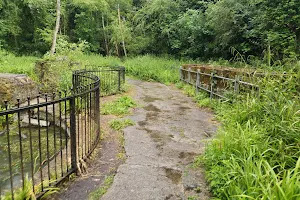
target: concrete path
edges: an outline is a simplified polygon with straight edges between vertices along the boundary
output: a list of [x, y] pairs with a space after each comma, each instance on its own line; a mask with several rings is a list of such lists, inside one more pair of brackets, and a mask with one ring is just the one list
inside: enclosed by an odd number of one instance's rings
[[196, 155], [203, 153], [207, 142], [216, 130], [217, 125], [213, 120], [213, 115], [197, 107], [195, 103], [180, 91], [173, 87], [157, 83], [152, 83], [135, 80], [128, 81], [136, 88], [136, 94], [135, 99], [138, 103], [141, 106], [135, 110], [130, 118], [136, 122], [135, 126], [129, 127], [124, 130], [125, 144], [125, 149], [127, 157], [126, 162], [119, 167], [112, 186], [102, 198], [104, 200], [146, 200], [189, 199], [199, 199], [204, 200], [210, 198], [204, 176], [199, 169], [195, 170], [190, 165]]

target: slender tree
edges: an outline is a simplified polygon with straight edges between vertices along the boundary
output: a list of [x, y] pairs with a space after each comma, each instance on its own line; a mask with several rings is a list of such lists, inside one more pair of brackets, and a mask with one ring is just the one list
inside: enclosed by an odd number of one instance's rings
[[118, 3], [118, 15], [119, 25], [121, 33], [122, 40], [122, 44], [125, 57], [127, 57], [127, 53], [124, 39], [123, 25], [121, 19], [120, 10], [120, 6]]
[[107, 36], [105, 24], [104, 17], [102, 13], [102, 25], [104, 36], [105, 45], [106, 49], [106, 54], [109, 55], [109, 49], [108, 45]]
[[61, 9], [60, 0], [57, 0], [57, 5], [56, 10], [57, 16], [56, 20], [56, 24], [53, 36], [52, 45], [50, 53], [52, 55], [54, 55], [56, 47], [57, 35], [59, 30], [60, 24], [60, 17]]

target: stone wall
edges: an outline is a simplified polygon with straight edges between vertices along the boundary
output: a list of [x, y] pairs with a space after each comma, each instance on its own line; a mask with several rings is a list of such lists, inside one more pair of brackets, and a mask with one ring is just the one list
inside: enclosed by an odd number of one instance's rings
[[21, 74], [16, 74], [0, 73], [0, 105], [4, 105], [5, 100], [9, 101], [9, 103], [13, 105], [16, 104], [18, 98], [22, 101], [20, 102], [24, 102], [26, 101], [28, 96], [34, 97], [39, 94], [38, 93], [38, 88], [34, 81], [30, 79], [27, 75]]

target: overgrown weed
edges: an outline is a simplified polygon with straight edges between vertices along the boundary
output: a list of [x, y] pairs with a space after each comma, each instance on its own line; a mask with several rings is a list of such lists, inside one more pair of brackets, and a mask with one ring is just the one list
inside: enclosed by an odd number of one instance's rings
[[109, 124], [111, 128], [115, 130], [120, 131], [129, 126], [131, 126], [135, 125], [135, 122], [130, 119], [120, 119], [122, 120], [115, 119], [117, 120], [112, 120]]
[[116, 101], [103, 104], [100, 110], [102, 115], [108, 115], [112, 114], [113, 115], [122, 116], [129, 113], [129, 109], [132, 108], [133, 108], [137, 105], [136, 104], [132, 98], [133, 97], [127, 96], [123, 96], [119, 98]]
[[299, 144], [300, 140], [300, 127], [299, 80], [299, 76], [285, 76], [277, 78], [271, 77], [266, 77], [260, 80], [261, 92], [260, 97], [247, 95], [239, 98], [233, 104], [217, 102], [208, 102], [207, 97], [202, 94], [195, 99], [202, 105], [213, 107], [222, 125], [215, 139], [209, 145], [203, 158], [196, 158], [196, 161], [202, 160], [207, 170], [207, 178], [210, 183], [211, 189], [215, 197], [222, 199], [283, 199], [296, 200], [300, 198], [300, 176], [299, 172], [300, 154], [300, 148]]

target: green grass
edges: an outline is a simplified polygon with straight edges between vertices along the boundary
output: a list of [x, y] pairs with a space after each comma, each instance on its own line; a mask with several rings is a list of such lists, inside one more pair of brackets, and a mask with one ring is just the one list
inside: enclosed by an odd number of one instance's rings
[[260, 97], [243, 96], [238, 99], [232, 104], [225, 102], [215, 101], [209, 101], [205, 93], [194, 94], [190, 86], [178, 85], [185, 90], [187, 94], [194, 96], [196, 101], [202, 106], [208, 106], [213, 108], [222, 125], [218, 132], [218, 134], [208, 147], [204, 156], [195, 159], [195, 164], [205, 166], [207, 171], [207, 176], [213, 195], [218, 199], [266, 199], [279, 200], [283, 199], [292, 200], [296, 200], [300, 199], [300, 128], [299, 79], [300, 75], [293, 77], [274, 80], [270, 77], [260, 80], [261, 92]]
[[[189, 63], [189, 61], [184, 61], [167, 58], [160, 58], [152, 56], [140, 56], [123, 60], [113, 57], [103, 57], [96, 55], [79, 55], [73, 58], [83, 65], [113, 66], [122, 65], [126, 66], [127, 74], [148, 81], [156, 81], [167, 84], [176, 83], [178, 87], [184, 89], [187, 95], [194, 97], [200, 107], [209, 107], [213, 108], [222, 125], [216, 137], [208, 147], [204, 156], [195, 159], [197, 164], [204, 164], [207, 171], [207, 178], [210, 184], [212, 192], [217, 199], [281, 199], [296, 200], [300, 199], [300, 176], [299, 172], [300, 142], [300, 129], [299, 76], [299, 66], [278, 67], [279, 71], [289, 69], [296, 75], [292, 77], [272, 79], [272, 77], [267, 77], [258, 83], [261, 87], [261, 93], [260, 97], [241, 96], [231, 104], [210, 99], [206, 93], [195, 93], [195, 88], [178, 83], [179, 67], [182, 63]], [[10, 54], [0, 57], [0, 72], [25, 73], [31, 76], [35, 76], [33, 69], [34, 57], [17, 57]], [[131, 97], [120, 97], [116, 102], [104, 104], [101, 109], [101, 113], [122, 116], [129, 113], [129, 109], [136, 106]], [[69, 73], [62, 69], [58, 74], [67, 74], [57, 81], [65, 87], [70, 84]], [[118, 129], [123, 126], [122, 122], [114, 122], [114, 127]], [[229, 63], [220, 61], [219, 64], [227, 65]], [[70, 71], [76, 68], [68, 69]]]
[[105, 194], [112, 184], [114, 179], [114, 177], [112, 174], [111, 176], [107, 176], [104, 182], [103, 186], [97, 189], [91, 193], [89, 195], [89, 200], [98, 200]]
[[135, 125], [135, 122], [130, 119], [124, 119], [120, 120], [112, 120], [109, 124], [111, 128], [115, 130], [120, 131], [127, 127]]
[[132, 98], [128, 96], [123, 96], [119, 98], [116, 101], [103, 104], [101, 108], [100, 107], [101, 114], [106, 115], [111, 115], [122, 116], [128, 114], [129, 114], [129, 109], [132, 108], [136, 107], [136, 104]]
[[38, 58], [37, 57], [27, 56], [21, 56], [19, 57], [7, 52], [0, 50], [0, 73], [9, 73], [22, 74], [26, 74], [31, 77], [33, 77], [35, 78], [34, 68], [35, 62]]
[[136, 77], [142, 80], [149, 81], [155, 81], [167, 84], [178, 82], [179, 72], [179, 68], [181, 64], [186, 63], [190, 63], [193, 61], [187, 60], [178, 60], [171, 58], [166, 58], [158, 57], [147, 55], [143, 56], [139, 56], [122, 60], [116, 57], [104, 57], [97, 55], [81, 55], [76, 58], [84, 65], [112, 66], [126, 66], [126, 74], [132, 76]]
[[[36, 195], [33, 191], [33, 189], [32, 180], [31, 180], [26, 176], [24, 180], [24, 188], [20, 188], [14, 191], [14, 198], [12, 198], [12, 196], [10, 192], [9, 192], [1, 199], [6, 200], [13, 200], [11, 199], [20, 200], [35, 200], [37, 199]], [[40, 199], [46, 199], [51, 195], [58, 192], [60, 189], [56, 187], [46, 187], [48, 188], [44, 189], [45, 193]], [[40, 182], [39, 184], [34, 186], [35, 188], [36, 194], [39, 190], [41, 192], [42, 187]], [[44, 185], [48, 185], [50, 184], [45, 182], [49, 182], [48, 180], [43, 182]], [[51, 181], [50, 180], [51, 183], [55, 181]]]
[[185, 61], [183, 61], [167, 58], [162, 58], [150, 56], [139, 56], [131, 59], [127, 59], [124, 63], [126, 67], [126, 69], [129, 74], [139, 78], [139, 79], [147, 81], [155, 81], [167, 84], [172, 83], [174, 83], [178, 81], [179, 73], [179, 65]]
[[[47, 70], [45, 80], [41, 84], [47, 89], [59, 88], [62, 89], [69, 89], [71, 86], [71, 72], [77, 69], [89, 68], [93, 66], [126, 66], [126, 75], [130, 75], [146, 81], [155, 81], [167, 84], [178, 82], [179, 70], [179, 66], [184, 63], [189, 63], [194, 62], [189, 60], [178, 60], [171, 58], [164, 58], [147, 55], [129, 58], [123, 60], [117, 57], [105, 57], [94, 54], [84, 54], [80, 53], [75, 55], [69, 55], [69, 57], [46, 57], [43, 59], [56, 60], [50, 66], [49, 70]], [[27, 56], [19, 57], [15, 56], [12, 54], [0, 51], [0, 72], [23, 74], [23, 73], [28, 75], [35, 80], [38, 80], [38, 74], [34, 71], [35, 62], [40, 58]], [[69, 62], [77, 64], [70, 67]]]

